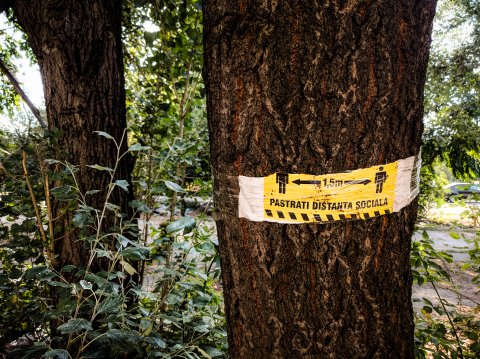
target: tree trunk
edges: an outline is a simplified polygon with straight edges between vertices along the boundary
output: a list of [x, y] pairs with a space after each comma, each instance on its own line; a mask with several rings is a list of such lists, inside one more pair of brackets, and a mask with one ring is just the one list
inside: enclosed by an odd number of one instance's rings
[[[120, 144], [126, 128], [125, 96], [121, 36], [121, 1], [81, 0], [62, 1], [36, 0], [29, 1], [15, 0], [12, 5], [17, 20], [25, 31], [40, 66], [44, 87], [49, 129], [59, 129], [58, 150], [63, 159], [79, 167], [76, 176], [81, 191], [102, 190], [98, 194], [87, 195], [88, 205], [98, 209], [103, 207], [106, 191], [110, 178], [108, 172], [91, 169], [88, 165], [98, 165], [114, 168], [118, 150], [112, 141], [97, 135], [93, 131], [105, 131]], [[84, 243], [78, 240], [78, 232], [72, 225], [73, 212], [64, 202], [54, 201], [52, 217], [55, 221], [55, 248], [58, 255], [58, 269], [69, 263], [84, 268], [89, 258], [89, 252]], [[121, 212], [126, 213], [128, 201], [132, 198], [132, 190], [128, 193], [116, 188], [108, 202], [118, 205]], [[116, 178], [130, 181], [132, 163], [127, 155], [117, 166]], [[113, 224], [114, 216], [110, 213], [102, 228], [106, 230]], [[122, 153], [127, 150], [126, 133], [121, 148]]]
[[422, 133], [423, 92], [435, 1], [394, 0], [370, 1], [219, 0], [204, 2], [205, 75], [211, 152], [214, 175], [214, 200], [219, 212], [217, 224], [222, 266], [230, 355], [237, 358], [413, 358], [413, 315], [411, 301], [411, 273], [409, 263], [409, 249], [416, 216], [416, 200], [399, 212], [373, 218], [324, 224], [285, 224], [251, 221], [237, 216], [238, 176], [262, 177], [275, 173], [332, 174], [389, 163], [419, 154]]

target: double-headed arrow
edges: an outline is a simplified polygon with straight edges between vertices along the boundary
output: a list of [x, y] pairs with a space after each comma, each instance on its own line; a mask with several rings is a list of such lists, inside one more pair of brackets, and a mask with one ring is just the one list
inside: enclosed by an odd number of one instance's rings
[[[298, 185], [306, 184], [315, 185], [321, 184], [321, 180], [303, 180], [297, 179], [293, 181], [292, 182]], [[344, 181], [344, 184], [354, 185], [357, 184], [361, 184], [366, 185], [369, 183], [371, 183], [371, 180], [367, 179], [361, 179], [357, 180], [354, 180]]]

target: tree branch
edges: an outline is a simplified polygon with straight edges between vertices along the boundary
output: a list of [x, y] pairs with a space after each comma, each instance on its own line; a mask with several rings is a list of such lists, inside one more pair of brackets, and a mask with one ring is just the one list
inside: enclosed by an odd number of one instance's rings
[[42, 117], [39, 111], [35, 106], [30, 100], [26, 94], [22, 89], [18, 81], [14, 75], [9, 69], [2, 59], [0, 57], [0, 70], [5, 74], [17, 93], [19, 94], [26, 103], [34, 115], [38, 120], [42, 128], [47, 128], [47, 123]]

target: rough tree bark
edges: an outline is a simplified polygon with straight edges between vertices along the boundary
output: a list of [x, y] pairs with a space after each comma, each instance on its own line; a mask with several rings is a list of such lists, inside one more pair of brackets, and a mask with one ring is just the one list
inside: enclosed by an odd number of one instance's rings
[[365, 220], [327, 224], [282, 224], [250, 221], [237, 216], [235, 179], [238, 175], [261, 177], [277, 172], [322, 174], [335, 173], [383, 164], [418, 154], [421, 144], [424, 86], [432, 22], [436, 4], [435, 0], [328, 1], [270, 0], [213, 0], [204, 2], [205, 77], [207, 89], [207, 106], [214, 177], [215, 202], [219, 212], [218, 226], [230, 352], [234, 358], [413, 358], [413, 328], [409, 248], [417, 210], [416, 201], [397, 213]]
[[[40, 0], [13, 0], [8, 3], [13, 8], [15, 17], [28, 36], [29, 42], [38, 61], [43, 80], [49, 129], [58, 129], [61, 134], [58, 140], [58, 149], [67, 161], [77, 166], [79, 170], [76, 176], [81, 190], [103, 190], [99, 193], [87, 196], [90, 206], [101, 209], [105, 199], [105, 190], [110, 179], [107, 172], [95, 170], [86, 166], [96, 164], [113, 168], [118, 154], [114, 142], [92, 133], [96, 131], [103, 131], [112, 135], [119, 144], [126, 128], [125, 96], [121, 36], [121, 2], [106, 0], [80, 0], [62, 1]], [[55, 241], [55, 248], [58, 255], [57, 268], [69, 264], [85, 266], [89, 258], [88, 250], [81, 241], [76, 240], [78, 233], [74, 229], [72, 223], [73, 211], [65, 209], [65, 203], [56, 201], [53, 206], [56, 232]], [[109, 201], [118, 206], [123, 213], [127, 212], [127, 204], [132, 195], [120, 190], [115, 190]], [[117, 178], [129, 181], [133, 163], [126, 156], [117, 168]], [[122, 152], [127, 151], [126, 137], [122, 145]], [[110, 220], [106, 220], [104, 228], [114, 223]]]

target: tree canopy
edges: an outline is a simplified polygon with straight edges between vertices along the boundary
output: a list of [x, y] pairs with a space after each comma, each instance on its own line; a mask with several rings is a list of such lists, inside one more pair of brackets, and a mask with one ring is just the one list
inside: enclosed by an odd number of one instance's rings
[[423, 151], [425, 164], [430, 165], [437, 159], [444, 161], [458, 178], [480, 178], [480, 108], [478, 104], [480, 85], [480, 2], [472, 0], [464, 0], [460, 1], [448, 0], [441, 2], [437, 17], [433, 43], [430, 59], [426, 89], [425, 110], [425, 130]]

